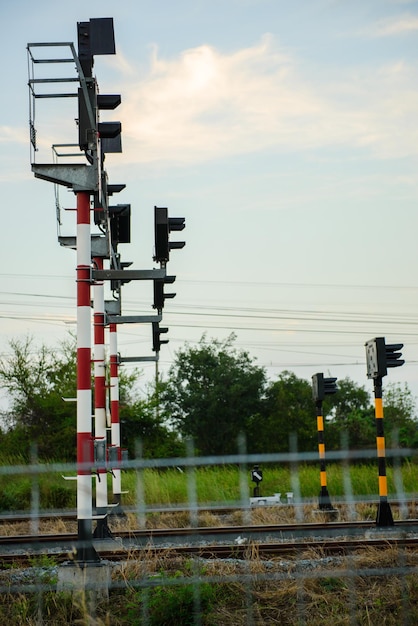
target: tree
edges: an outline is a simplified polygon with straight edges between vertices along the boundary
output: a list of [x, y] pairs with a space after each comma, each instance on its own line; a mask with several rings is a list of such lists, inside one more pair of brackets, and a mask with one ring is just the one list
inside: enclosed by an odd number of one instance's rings
[[74, 460], [76, 447], [76, 403], [64, 402], [62, 397], [76, 397], [76, 357], [73, 339], [62, 343], [59, 350], [52, 350], [43, 345], [35, 351], [32, 339], [28, 337], [24, 340], [11, 340], [9, 344], [12, 352], [10, 357], [0, 359], [0, 379], [11, 399], [11, 409], [5, 417], [8, 431], [5, 435], [5, 441], [9, 442], [8, 451], [12, 454], [22, 454], [28, 458], [32, 441], [37, 443], [39, 456], [43, 458], [54, 458], [64, 460]]
[[176, 353], [174, 362], [169, 371], [167, 380], [162, 385], [161, 406], [169, 423], [175, 427], [183, 437], [192, 437], [199, 453], [205, 455], [217, 455], [237, 452], [237, 438], [240, 433], [247, 431], [249, 423], [262, 408], [262, 399], [265, 382], [265, 370], [255, 364], [246, 351], [238, 351], [234, 346], [235, 335], [231, 334], [226, 340], [222, 341], [214, 339], [208, 342], [204, 334], [196, 348], [188, 344]]
[[122, 405], [120, 411], [121, 433], [121, 445], [128, 450], [129, 457], [134, 459], [137, 454], [137, 445], [141, 444], [141, 455], [146, 458], [167, 458], [185, 455], [185, 448], [176, 431], [168, 428], [161, 420], [157, 412], [157, 396], [154, 389], [145, 399], [138, 398]]
[[[350, 448], [373, 448], [375, 444], [376, 432], [375, 411], [371, 395], [366, 389], [347, 378], [338, 381], [338, 391], [335, 395], [327, 397], [324, 403], [326, 417], [325, 436], [327, 449], [338, 449], [340, 445], [341, 433], [346, 432], [348, 436], [348, 444]], [[384, 429], [386, 444], [391, 445], [395, 443], [402, 447], [416, 447], [418, 443], [418, 428], [416, 402], [407, 384], [387, 383], [383, 388], [384, 422]]]
[[370, 392], [347, 377], [337, 381], [338, 389], [337, 393], [326, 397], [324, 403], [325, 428], [324, 433], [327, 450], [340, 449], [342, 435], [346, 434], [348, 438], [347, 444], [351, 449], [372, 448], [375, 443], [376, 430], [374, 412]]
[[312, 388], [309, 381], [299, 378], [293, 372], [285, 371], [279, 375], [278, 380], [271, 382], [267, 388], [262, 413], [252, 421], [251, 434], [249, 449], [255, 452], [269, 453], [274, 452], [287, 452], [289, 448], [289, 435], [297, 434], [298, 451], [314, 451], [317, 440], [316, 417], [315, 407], [312, 397]]
[[[32, 442], [37, 444], [39, 457], [44, 460], [76, 461], [76, 402], [64, 402], [62, 398], [75, 398], [77, 393], [76, 370], [77, 351], [75, 338], [71, 336], [68, 340], [63, 341], [57, 350], [43, 345], [37, 348], [30, 336], [23, 340], [13, 340], [9, 342], [11, 355], [0, 359], [0, 380], [10, 399], [10, 410], [1, 414], [5, 432], [0, 432], [0, 441], [11, 457], [18, 455], [29, 459]], [[163, 425], [155, 409], [154, 389], [144, 400], [136, 396], [136, 384], [139, 374], [138, 369], [128, 374], [120, 367], [119, 372], [119, 397], [122, 447], [128, 448], [130, 458], [134, 457], [136, 441], [141, 440], [143, 444], [143, 455], [149, 457], [181, 456], [184, 451], [177, 434]], [[94, 381], [92, 373], [92, 413], [94, 413]]]
[[385, 437], [389, 446], [394, 445], [402, 447], [418, 447], [418, 426], [416, 400], [413, 396], [407, 384], [402, 385], [398, 383], [389, 383], [384, 388], [383, 392]]
[[371, 406], [371, 397], [370, 392], [347, 377], [337, 381], [338, 390], [335, 394], [327, 396], [324, 401], [324, 409], [325, 413], [331, 413], [334, 420], [343, 426], [347, 415], [352, 412], [357, 410], [369, 410]]
[[342, 435], [347, 435], [347, 440], [346, 445], [351, 449], [371, 449], [375, 446], [376, 436], [376, 428], [375, 413], [372, 406], [367, 409], [361, 408], [355, 408], [346, 414], [343, 421], [338, 421], [332, 420], [326, 423], [325, 430], [325, 436], [326, 446], [328, 450], [341, 448], [341, 443]]

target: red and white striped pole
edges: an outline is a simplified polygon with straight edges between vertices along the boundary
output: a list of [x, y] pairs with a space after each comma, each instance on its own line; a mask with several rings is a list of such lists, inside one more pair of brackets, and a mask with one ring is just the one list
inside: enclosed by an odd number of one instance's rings
[[[120, 432], [119, 409], [119, 384], [118, 367], [119, 361], [117, 343], [117, 326], [114, 322], [109, 325], [110, 335], [109, 334], [110, 357], [110, 387], [111, 409], [111, 443], [117, 450], [118, 461], [121, 461], [121, 447]], [[115, 503], [121, 503], [121, 470], [114, 467], [112, 484], [114, 499]]]
[[[100, 538], [113, 536], [108, 527], [106, 518], [108, 511], [107, 476], [106, 460], [107, 446], [106, 413], [106, 383], [105, 360], [105, 317], [104, 284], [102, 280], [94, 283], [93, 292], [94, 318], [94, 385], [95, 391], [94, 395], [95, 401], [95, 439], [97, 450], [101, 450], [101, 455], [96, 455], [97, 469], [96, 492], [96, 512], [99, 517], [94, 536]], [[103, 270], [103, 258], [95, 257], [92, 262], [97, 270]]]
[[91, 306], [90, 302], [91, 280], [91, 246], [90, 223], [90, 193], [84, 191], [76, 193], [77, 201], [77, 268], [76, 273], [77, 279], [77, 500], [78, 544], [76, 555], [77, 560], [81, 562], [93, 561], [98, 562], [99, 558], [92, 544], [92, 478], [91, 473], [94, 462], [94, 453], [92, 431], [91, 348]]

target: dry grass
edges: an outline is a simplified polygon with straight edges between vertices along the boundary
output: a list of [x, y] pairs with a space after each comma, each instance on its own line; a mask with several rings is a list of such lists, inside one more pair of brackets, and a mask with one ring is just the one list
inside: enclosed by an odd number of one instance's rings
[[[268, 626], [278, 624], [282, 626], [375, 626], [412, 626], [418, 622], [418, 552], [400, 548], [388, 542], [386, 549], [365, 548], [347, 556], [327, 557], [320, 549], [308, 549], [290, 557], [260, 558], [257, 543], [249, 542], [243, 559], [199, 559], [180, 557], [172, 549], [156, 553], [150, 548], [137, 557], [137, 552], [127, 553], [125, 562], [113, 568], [109, 602], [97, 601], [93, 609], [82, 595], [45, 592], [40, 602], [34, 593], [0, 594], [0, 623], [14, 625], [44, 623], [52, 626], [66, 624], [88, 624], [92, 626], [114, 626], [143, 625], [153, 626], [193, 624], [192, 617], [194, 603], [193, 586], [197, 576], [201, 598], [200, 626]], [[284, 505], [218, 514], [206, 511], [198, 512], [198, 526], [240, 525], [249, 519], [253, 525], [282, 524], [296, 522], [296, 507]], [[146, 514], [146, 528], [165, 528], [190, 527], [192, 519], [188, 511]], [[133, 512], [123, 517], [109, 516], [109, 525], [113, 532], [138, 529], [138, 518]], [[54, 533], [76, 531], [76, 523], [60, 519], [39, 522], [39, 532]], [[327, 513], [317, 511], [316, 503], [302, 507], [303, 520], [307, 522], [326, 521]], [[30, 523], [3, 524], [0, 530], [3, 535], [24, 534], [30, 532]], [[364, 503], [356, 506], [357, 518], [374, 520], [376, 513], [376, 505]], [[346, 506], [338, 504], [338, 520], [348, 520], [352, 511]], [[39, 621], [39, 606], [44, 613], [44, 622]], [[2, 584], [7, 584], [7, 572], [3, 571]], [[393, 510], [395, 520], [398, 513], [395, 506]]]
[[[197, 526], [202, 527], [237, 526], [250, 524], [258, 525], [288, 524], [297, 522], [296, 507], [291, 505], [253, 507], [248, 510], [238, 509], [228, 513], [216, 513], [209, 511], [199, 511], [197, 515]], [[188, 528], [194, 524], [189, 510], [169, 512], [154, 512], [146, 514], [146, 529], [153, 529]], [[318, 510], [317, 503], [303, 505], [300, 516], [305, 523], [316, 523], [336, 521], [350, 521], [352, 513], [350, 508], [344, 504], [335, 505], [336, 514]], [[39, 534], [77, 533], [77, 521], [62, 518], [38, 519], [37, 526]], [[138, 515], [130, 512], [121, 517], [109, 515], [108, 520], [109, 527], [115, 534], [119, 531], [133, 531], [139, 528]], [[29, 521], [13, 523], [9, 522], [0, 522], [0, 536], [13, 536], [31, 534], [33, 527]], [[355, 507], [355, 519], [359, 521], [374, 521], [376, 517], [377, 507], [374, 503], [357, 503]], [[418, 515], [417, 503], [413, 502], [409, 506], [408, 514], [412, 519]], [[402, 519], [399, 509], [395, 504], [391, 506], [392, 511], [395, 521]]]
[[[309, 550], [284, 560], [280, 558], [260, 559], [256, 544], [248, 546], [245, 561], [225, 560], [198, 561], [192, 569], [190, 560], [171, 555], [169, 550], [165, 556], [156, 558], [150, 552], [142, 561], [130, 560], [114, 574], [116, 580], [125, 580], [128, 586], [132, 580], [146, 580], [163, 572], [166, 580], [161, 580], [162, 586], [174, 576], [182, 576], [186, 582], [192, 572], [198, 568], [200, 585], [209, 579], [216, 588], [216, 601], [209, 611], [202, 616], [202, 625], [242, 626], [252, 623], [257, 626], [275, 624], [287, 626], [328, 626], [357, 624], [371, 626], [378, 625], [398, 626], [418, 623], [418, 574], [408, 574], [407, 567], [416, 567], [418, 563], [418, 554], [405, 552], [389, 544], [386, 550], [367, 549], [351, 556], [334, 559], [326, 559], [320, 550]], [[391, 574], [390, 569], [399, 566], [405, 568], [401, 574]], [[372, 576], [370, 570], [379, 571]]]
[[[43, 610], [48, 612], [47, 624], [88, 624], [92, 626], [142, 624], [152, 626], [192, 624], [193, 596], [191, 583], [197, 575], [202, 601], [201, 626], [243, 626], [251, 623], [255, 626], [267, 626], [278, 624], [285, 626], [333, 626], [358, 624], [362, 626], [399, 626], [418, 623], [418, 575], [409, 568], [418, 568], [418, 553], [404, 550], [388, 542], [386, 549], [366, 548], [347, 556], [331, 558], [325, 556], [320, 549], [310, 549], [285, 558], [261, 558], [256, 543], [248, 544], [244, 559], [208, 560], [180, 557], [171, 550], [156, 554], [153, 550], [145, 550], [139, 559], [136, 553], [127, 554], [126, 561], [114, 568], [112, 575], [113, 586], [110, 592], [110, 601], [97, 603], [93, 616], [87, 603], [78, 596], [67, 596], [50, 592], [43, 597]], [[17, 595], [6, 594], [0, 597], [0, 616], [8, 624], [36, 624], [34, 596], [22, 593]], [[189, 622], [180, 616], [189, 609]], [[140, 617], [145, 610], [149, 622]], [[161, 610], [165, 611], [165, 619], [159, 617]], [[268, 509], [256, 512], [266, 514]], [[395, 573], [392, 568], [401, 568]]]

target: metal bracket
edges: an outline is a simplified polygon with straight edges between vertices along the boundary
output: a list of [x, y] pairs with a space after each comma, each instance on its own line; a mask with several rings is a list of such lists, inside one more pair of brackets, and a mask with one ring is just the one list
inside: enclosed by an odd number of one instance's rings
[[135, 316], [107, 315], [106, 318], [106, 323], [108, 324], [113, 323], [117, 324], [130, 323], [154, 323], [159, 322], [163, 319], [161, 315], [141, 315]]
[[121, 303], [120, 299], [116, 300], [105, 300], [105, 312], [107, 316], [120, 316], [121, 314]]
[[131, 357], [121, 357], [120, 360], [121, 363], [126, 362], [157, 362], [159, 359], [157, 355], [153, 356]]
[[32, 163], [31, 167], [35, 177], [57, 184], [73, 188], [73, 191], [86, 191], [93, 192], [98, 190], [98, 173], [96, 167], [82, 164], [40, 164]]
[[141, 270], [120, 270], [116, 269], [96, 270], [93, 269], [93, 280], [123, 280], [127, 281], [134, 280], [152, 280], [165, 278], [166, 274], [166, 268], [161, 269]]
[[[96, 234], [91, 234], [91, 257], [98, 257], [107, 259], [110, 257], [109, 253], [108, 238], [102, 235]], [[61, 246], [72, 249], [76, 250], [77, 245], [75, 236], [63, 236], [59, 235], [58, 240]]]

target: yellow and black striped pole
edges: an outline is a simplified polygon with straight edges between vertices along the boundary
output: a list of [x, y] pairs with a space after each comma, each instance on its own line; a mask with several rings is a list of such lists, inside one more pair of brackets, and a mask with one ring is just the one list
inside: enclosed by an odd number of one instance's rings
[[318, 373], [312, 376], [312, 394], [316, 409], [318, 440], [318, 445], [320, 464], [320, 482], [321, 488], [319, 496], [319, 510], [336, 511], [331, 503], [327, 485], [327, 480], [325, 458], [324, 423], [322, 404], [326, 395], [330, 395], [337, 392], [336, 378], [324, 378], [323, 373]]
[[324, 427], [324, 423], [322, 407], [322, 402], [317, 402], [316, 405], [317, 427], [318, 435], [318, 448], [320, 463], [320, 483], [319, 506], [319, 510], [335, 510], [331, 503], [329, 493], [328, 494], [325, 454]]
[[376, 525], [381, 526], [392, 526], [394, 523], [390, 505], [388, 501], [388, 494], [386, 468], [384, 427], [383, 419], [384, 417], [382, 395], [382, 381], [381, 377], [377, 377], [374, 381], [375, 411], [376, 425], [376, 443], [378, 460], [379, 482], [379, 501], [376, 521]]
[[384, 429], [383, 418], [382, 383], [383, 377], [387, 375], [388, 368], [401, 367], [405, 362], [401, 357], [403, 344], [386, 344], [385, 337], [377, 337], [366, 342], [367, 377], [374, 380], [375, 411], [376, 425], [376, 440], [379, 474], [379, 502], [376, 520], [376, 525], [381, 526], [390, 526], [394, 525], [391, 509], [388, 500], [388, 494], [386, 470]]

